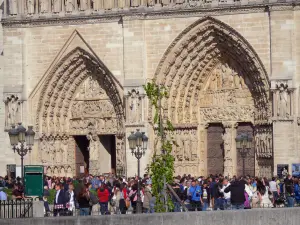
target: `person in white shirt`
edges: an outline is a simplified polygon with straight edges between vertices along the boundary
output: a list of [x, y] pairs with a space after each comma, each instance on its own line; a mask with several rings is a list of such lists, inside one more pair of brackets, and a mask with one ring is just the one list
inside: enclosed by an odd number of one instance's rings
[[0, 188], [0, 201], [7, 201], [7, 194], [2, 190], [5, 188], [1, 187]]
[[274, 202], [278, 199], [279, 195], [279, 189], [277, 184], [276, 179], [275, 177], [272, 177], [272, 181], [269, 182], [269, 188], [271, 189], [269, 189], [273, 196], [272, 202], [274, 205]]
[[225, 193], [224, 190], [231, 185], [230, 184], [228, 181], [228, 179], [224, 179], [223, 181], [223, 185], [221, 190], [219, 191], [224, 194], [224, 209], [226, 210], [230, 210], [231, 208], [231, 200], [230, 202], [231, 196], [231, 192]]

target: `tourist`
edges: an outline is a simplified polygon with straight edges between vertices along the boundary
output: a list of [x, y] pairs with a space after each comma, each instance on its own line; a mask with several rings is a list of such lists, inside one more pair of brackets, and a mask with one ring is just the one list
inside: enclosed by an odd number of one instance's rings
[[[120, 186], [120, 192], [121, 190], [120, 197], [119, 205], [120, 213], [122, 214], [126, 214], [127, 208], [131, 207], [130, 206], [130, 204], [127, 200], [127, 193], [126, 184], [124, 183], [123, 182]], [[127, 203], [128, 202], [128, 204], [129, 203], [128, 205]]]
[[232, 209], [237, 210], [245, 209], [244, 208], [245, 196], [244, 191], [245, 193], [245, 184], [239, 180], [237, 180], [235, 179], [231, 184], [231, 185], [226, 188], [225, 188], [224, 192], [227, 193], [231, 192], [231, 196], [230, 201], [231, 201]]
[[68, 192], [67, 190], [66, 193], [66, 199], [68, 199], [69, 200], [67, 204], [67, 207], [70, 212], [70, 216], [71, 214], [72, 216], [75, 211], [77, 201], [76, 197], [77, 197], [75, 192], [74, 190], [74, 186], [73, 184], [69, 184]]
[[272, 194], [272, 203], [274, 204], [277, 199], [278, 199], [279, 195], [279, 188], [275, 177], [272, 177], [272, 181], [269, 182], [270, 191]]
[[1, 186], [4, 184], [0, 184], [0, 201], [7, 201], [8, 199], [7, 200], [7, 195], [4, 191], [4, 186]]
[[291, 175], [287, 175], [287, 177], [284, 181], [284, 191], [283, 189], [287, 202], [287, 206], [290, 207], [294, 207], [294, 187], [293, 180]]
[[294, 191], [296, 204], [299, 206], [300, 202], [300, 189], [299, 182], [300, 182], [298, 178], [295, 178], [294, 181]]
[[206, 181], [203, 182], [202, 193], [202, 211], [207, 211], [208, 207], [209, 209], [210, 203], [210, 190], [208, 186], [208, 182]]
[[[147, 213], [153, 213], [154, 210], [152, 206], [151, 207], [152, 196], [153, 198], [152, 193], [151, 185], [152, 186], [151, 180], [145, 180], [146, 183], [144, 191], [144, 199], [143, 204], [144, 212]], [[174, 208], [176, 209], [176, 205], [178, 208], [178, 206], [175, 201], [174, 207], [175, 206]], [[178, 188], [180, 191], [179, 185]], [[174, 189], [175, 191], [176, 193], [176, 189]]]
[[101, 185], [97, 192], [98, 194], [99, 201], [100, 207], [100, 211], [102, 215], [107, 215], [109, 213], [108, 209], [108, 205], [110, 194], [108, 189], [105, 184], [101, 184]]
[[133, 209], [133, 213], [136, 213], [137, 205], [137, 200], [138, 196], [137, 195], [137, 190], [138, 188], [137, 183], [133, 185], [132, 184], [131, 191], [129, 193], [128, 198], [130, 199], [131, 205]]
[[218, 179], [215, 185], [212, 190], [213, 190], [214, 206], [213, 210], [219, 210], [217, 209], [224, 210], [224, 192], [222, 192], [223, 182], [222, 184], [223, 180], [221, 178], [219, 181]]
[[90, 215], [90, 194], [89, 190], [88, 185], [85, 185], [78, 194], [77, 199], [79, 206], [80, 212], [80, 216], [86, 216]]
[[257, 185], [258, 195], [260, 202], [260, 207], [263, 208], [269, 208], [273, 207], [273, 205], [269, 197], [269, 190], [268, 186], [265, 186], [264, 183], [266, 182], [260, 182], [262, 181], [258, 180]]
[[43, 201], [44, 203], [45, 215], [49, 216], [48, 215], [48, 214], [50, 211], [48, 200], [48, 199], [50, 195], [49, 188], [46, 184], [46, 186], [44, 186], [43, 195]]
[[230, 183], [226, 177], [223, 181], [223, 185], [221, 191], [224, 195], [224, 209], [226, 210], [230, 210], [231, 208], [231, 192], [229, 192], [225, 193], [224, 190], [231, 185], [230, 184]]
[[14, 189], [12, 193], [12, 198], [14, 199], [18, 199], [16, 200], [22, 199], [24, 198], [23, 187], [19, 184], [16, 183], [14, 186]]
[[198, 185], [196, 185], [196, 180], [193, 180], [191, 184], [191, 186], [188, 193], [189, 199], [190, 197], [190, 202], [191, 206], [190, 211], [201, 211], [202, 209], [201, 204], [202, 198], [201, 200], [202, 191], [200, 186]]
[[66, 204], [67, 202], [64, 190], [62, 189], [62, 185], [61, 183], [57, 183], [55, 186], [56, 194], [55, 193], [54, 206], [54, 216], [60, 216], [64, 215], [66, 207]]

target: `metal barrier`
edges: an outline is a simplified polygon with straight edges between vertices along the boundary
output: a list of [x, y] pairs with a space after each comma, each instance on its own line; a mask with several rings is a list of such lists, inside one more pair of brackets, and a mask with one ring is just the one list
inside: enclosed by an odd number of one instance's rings
[[12, 200], [4, 201], [0, 201], [0, 218], [28, 218], [33, 217], [33, 199], [20, 199], [16, 200]]

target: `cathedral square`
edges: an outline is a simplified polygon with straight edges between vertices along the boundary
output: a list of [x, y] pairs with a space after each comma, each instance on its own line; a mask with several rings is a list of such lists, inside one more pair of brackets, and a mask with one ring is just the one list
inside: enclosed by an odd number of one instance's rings
[[[300, 2], [278, 1], [266, 1], [170, 0], [65, 0], [1, 0], [0, 57], [0, 96], [0, 138], [1, 142], [0, 175], [7, 174], [7, 165], [20, 165], [20, 158], [11, 148], [8, 132], [11, 127], [21, 122], [25, 126], [32, 125], [36, 134], [32, 151], [25, 156], [25, 165], [43, 165], [48, 176], [78, 176], [87, 171], [92, 174], [102, 174], [112, 171], [132, 176], [137, 173], [137, 163], [129, 148], [127, 139], [131, 132], [139, 129], [149, 137], [148, 149], [141, 163], [143, 173], [151, 159], [153, 152], [161, 146], [152, 123], [154, 114], [142, 86], [152, 79], [169, 89], [169, 98], [162, 102], [164, 116], [172, 121], [175, 129], [172, 133], [177, 143], [173, 150], [175, 161], [175, 174], [206, 175], [210, 174], [241, 175], [244, 169], [247, 174], [270, 177], [277, 172], [278, 165], [287, 165], [290, 173], [294, 164], [300, 163], [300, 113], [299, 108], [300, 46]], [[248, 152], [243, 165], [242, 157], [236, 146], [236, 137], [244, 133], [253, 139], [253, 146]]]

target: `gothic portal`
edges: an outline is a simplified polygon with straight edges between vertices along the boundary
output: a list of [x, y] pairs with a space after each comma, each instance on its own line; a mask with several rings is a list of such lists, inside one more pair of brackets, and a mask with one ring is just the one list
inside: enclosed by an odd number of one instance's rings
[[[41, 86], [41, 93], [37, 107], [36, 125], [40, 134], [39, 147], [40, 148], [39, 155], [42, 164], [47, 167], [47, 174], [51, 175], [70, 176], [79, 175], [78, 169], [79, 164], [85, 167], [84, 170], [92, 174], [98, 174], [107, 173], [121, 167], [124, 171], [125, 165], [124, 133], [122, 133], [124, 116], [122, 105], [122, 100], [117, 86], [118, 84], [113, 78], [109, 71], [105, 68], [99, 60], [86, 51], [80, 48], [76, 48], [69, 53], [64, 57], [60, 61], [51, 71], [47, 76], [43, 86]], [[85, 161], [80, 161], [80, 154], [77, 153], [80, 147]], [[86, 138], [86, 144], [82, 143], [80, 136]], [[116, 139], [112, 142], [110, 139], [112, 135]], [[112, 164], [117, 164], [113, 169]], [[116, 161], [116, 163], [111, 163], [111, 161]], [[110, 156], [114, 155], [115, 159]]]
[[175, 163], [176, 173], [209, 174], [241, 175], [240, 155], [236, 148], [235, 139], [238, 133], [242, 133], [244, 123], [250, 124], [245, 132], [255, 135], [256, 151], [260, 151], [262, 145], [266, 146], [263, 151], [267, 152], [269, 156], [255, 155], [253, 146], [246, 159], [247, 174], [253, 175], [257, 174], [269, 176], [272, 172], [272, 166], [265, 162], [272, 157], [272, 146], [271, 125], [269, 121], [271, 114], [271, 106], [269, 98], [269, 82], [264, 67], [249, 44], [236, 32], [226, 25], [214, 19], [205, 19], [198, 21], [182, 32], [171, 45], [162, 60], [156, 73], [156, 81], [165, 85], [170, 89], [170, 99], [164, 103], [165, 114], [175, 123], [175, 138], [179, 147], [174, 148]]

